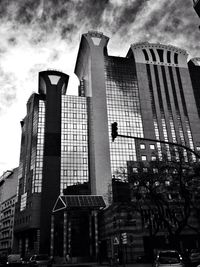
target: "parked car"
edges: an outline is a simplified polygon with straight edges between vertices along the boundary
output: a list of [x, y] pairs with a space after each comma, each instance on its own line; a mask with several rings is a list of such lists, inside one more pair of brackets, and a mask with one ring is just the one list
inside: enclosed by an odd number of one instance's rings
[[178, 252], [179, 251], [173, 250], [162, 250], [157, 252], [154, 264], [154, 267], [182, 267], [184, 266], [183, 262], [182, 257]]
[[191, 266], [198, 266], [196, 265], [200, 264], [200, 249], [192, 249], [189, 254], [189, 262]]
[[22, 263], [22, 259], [20, 254], [11, 254], [7, 256], [7, 265], [16, 266], [21, 266]]
[[39, 254], [35, 255], [31, 256], [31, 257], [28, 264], [30, 266], [50, 267], [52, 266], [52, 262], [50, 258], [47, 254]]

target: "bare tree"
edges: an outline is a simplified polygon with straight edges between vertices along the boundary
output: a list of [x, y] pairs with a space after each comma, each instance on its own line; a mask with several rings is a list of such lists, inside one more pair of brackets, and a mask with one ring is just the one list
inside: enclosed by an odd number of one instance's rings
[[[149, 228], [149, 232], [151, 236], [155, 236], [159, 231], [166, 232], [170, 237], [180, 235], [183, 230], [187, 228], [192, 229], [198, 233], [200, 233], [198, 217], [200, 213], [200, 204], [198, 196], [200, 195], [200, 167], [199, 163], [194, 162], [190, 156], [186, 157], [185, 152], [181, 149], [178, 153], [178, 161], [176, 152], [170, 159], [167, 154], [163, 156], [162, 161], [158, 159], [147, 163], [139, 162], [137, 164], [129, 163], [128, 172], [128, 178], [130, 185], [132, 197], [132, 204], [136, 210], [140, 212], [144, 227]], [[195, 219], [191, 220], [192, 215]]]

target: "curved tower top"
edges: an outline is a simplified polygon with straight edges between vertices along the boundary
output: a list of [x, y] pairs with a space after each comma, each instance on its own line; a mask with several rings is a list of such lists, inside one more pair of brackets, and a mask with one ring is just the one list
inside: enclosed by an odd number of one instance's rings
[[130, 57], [133, 52], [135, 59], [136, 63], [142, 63], [173, 66], [186, 67], [187, 69], [187, 61], [188, 53], [183, 49], [170, 45], [165, 45], [158, 43], [140, 42], [138, 43], [132, 44], [130, 49], [128, 52], [127, 57]]
[[81, 80], [87, 70], [85, 70], [85, 66], [86, 66], [88, 62], [88, 58], [94, 53], [95, 54], [97, 53], [103, 55], [103, 54], [107, 54], [107, 44], [109, 40], [110, 39], [101, 32], [93, 31], [88, 31], [88, 33], [83, 34], [81, 40], [77, 57], [75, 69], [74, 73], [75, 73], [80, 80]]
[[62, 72], [55, 70], [45, 70], [47, 71], [43, 71], [39, 72], [39, 85], [38, 90], [40, 94], [42, 94], [46, 95], [47, 88], [50, 86], [55, 85], [59, 88], [61, 89], [61, 94], [65, 96], [67, 88], [69, 77], [68, 75]]

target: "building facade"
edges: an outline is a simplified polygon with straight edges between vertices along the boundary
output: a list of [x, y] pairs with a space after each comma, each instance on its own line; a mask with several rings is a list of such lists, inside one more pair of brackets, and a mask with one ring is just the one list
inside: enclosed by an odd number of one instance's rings
[[16, 168], [11, 171], [7, 171], [1, 176], [0, 181], [0, 254], [1, 256], [10, 254], [11, 253], [13, 246], [13, 238], [14, 222], [15, 206], [17, 189], [18, 179], [18, 168]]
[[[108, 55], [107, 46], [109, 38], [101, 33], [92, 31], [82, 35], [75, 68], [75, 72], [80, 82], [78, 97], [66, 95], [68, 78], [66, 74], [55, 71], [45, 71], [39, 73], [39, 92], [31, 96], [27, 104], [27, 115], [21, 123], [22, 133], [19, 173], [19, 187], [16, 207], [15, 230], [16, 249], [23, 254], [35, 252], [50, 252], [51, 216], [52, 210], [58, 196], [63, 194], [63, 190], [70, 186], [85, 183], [89, 184], [89, 194], [103, 197], [107, 207], [112, 203], [112, 177], [127, 182], [127, 164], [131, 161], [153, 161], [156, 152], [162, 160], [162, 154], [166, 152], [170, 160], [171, 154], [169, 145], [159, 143], [160, 140], [184, 145], [195, 151], [200, 148], [200, 123], [187, 62], [187, 55], [186, 51], [176, 47], [157, 43], [153, 44], [147, 42], [132, 44], [126, 57], [117, 57]], [[112, 122], [117, 122], [119, 134], [127, 136], [140, 137], [140, 141], [128, 138], [116, 138], [115, 142], [112, 142], [111, 127]], [[146, 142], [144, 138], [151, 138], [153, 142]], [[188, 159], [187, 150], [185, 150], [185, 158]], [[195, 154], [191, 158], [196, 161]], [[137, 253], [142, 251], [141, 245]]]
[[[82, 36], [76, 64], [75, 72], [79, 78], [85, 85], [85, 96], [91, 98], [91, 108], [95, 117], [95, 122], [98, 118], [99, 121], [106, 120], [108, 126], [104, 130], [108, 128], [109, 134], [110, 160], [112, 176], [119, 172], [119, 167], [127, 167], [127, 161], [144, 161], [152, 159], [152, 152], [157, 151], [161, 158], [163, 149], [168, 151], [168, 155], [170, 159], [170, 150], [168, 145], [162, 145], [157, 142], [141, 142], [118, 137], [113, 143], [110, 135], [111, 127], [111, 123], [118, 122], [118, 131], [120, 135], [133, 136], [181, 144], [186, 146], [193, 150], [198, 150], [200, 145], [199, 120], [194, 94], [187, 62], [188, 55], [186, 51], [173, 46], [163, 45], [159, 43], [153, 44], [147, 42], [132, 44], [125, 58], [109, 56], [107, 53], [107, 46], [108, 38], [100, 33], [90, 32]], [[99, 101], [96, 116], [93, 101]], [[101, 148], [103, 147], [104, 139], [102, 140], [97, 136]], [[101, 134], [103, 125], [97, 124], [102, 126], [97, 129], [97, 134]], [[106, 113], [103, 119], [102, 110]], [[97, 149], [98, 153], [97, 160], [101, 150]]]

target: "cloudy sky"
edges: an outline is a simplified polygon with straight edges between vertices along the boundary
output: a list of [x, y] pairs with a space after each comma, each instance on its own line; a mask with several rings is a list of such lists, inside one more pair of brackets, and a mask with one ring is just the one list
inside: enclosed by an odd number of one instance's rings
[[125, 56], [131, 43], [142, 41], [157, 42], [174, 45], [187, 50], [190, 57], [200, 56], [200, 32], [198, 28], [200, 21], [193, 9], [193, 0], [16, 0], [0, 0], [0, 128], [0, 175], [6, 170], [16, 167], [19, 161], [20, 139], [21, 130], [19, 122], [26, 115], [26, 103], [31, 92], [37, 92], [38, 80], [38, 72], [47, 69], [58, 69], [70, 75], [69, 94], [76, 94], [78, 81], [73, 73], [81, 34], [91, 30], [101, 31], [110, 38], [108, 46], [108, 54], [118, 56]]

